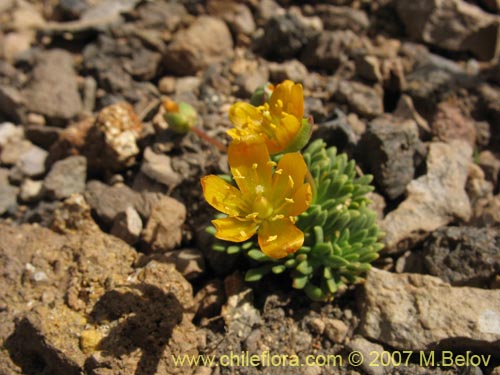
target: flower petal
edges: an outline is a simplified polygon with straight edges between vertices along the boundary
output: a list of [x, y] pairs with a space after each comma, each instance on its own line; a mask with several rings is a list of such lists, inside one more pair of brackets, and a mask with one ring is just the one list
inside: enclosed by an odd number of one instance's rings
[[283, 220], [269, 221], [264, 222], [259, 230], [258, 240], [261, 250], [268, 256], [277, 259], [283, 258], [290, 254], [295, 252], [302, 247], [304, 240], [304, 233], [296, 227], [289, 219], [281, 219]]
[[280, 213], [286, 216], [295, 216], [299, 215], [303, 212], [308, 209], [312, 200], [312, 192], [310, 184], [306, 183], [299, 188], [294, 194], [291, 201], [287, 202], [289, 204], [286, 204]]
[[272, 183], [273, 195], [272, 201], [277, 202], [285, 199], [286, 198], [292, 198], [295, 193], [304, 183], [304, 179], [307, 173], [307, 167], [301, 154], [297, 152], [286, 154], [281, 158], [276, 168]]
[[264, 190], [270, 188], [272, 172], [272, 163], [270, 163], [269, 153], [265, 144], [261, 142], [232, 142], [228, 149], [228, 159], [232, 174], [243, 195], [252, 197], [256, 194], [263, 194]]
[[267, 138], [266, 142], [268, 146], [270, 154], [275, 154], [284, 151], [294, 140], [301, 128], [301, 123], [292, 115], [285, 113], [284, 112], [278, 120], [275, 118], [277, 122], [273, 130], [273, 137], [265, 137]]
[[255, 107], [248, 103], [242, 102], [237, 102], [230, 107], [229, 114], [230, 119], [233, 124], [238, 128], [258, 127], [262, 121], [262, 113]]
[[251, 238], [256, 232], [258, 225], [254, 222], [250, 220], [241, 220], [237, 218], [229, 217], [227, 218], [212, 220], [212, 224], [215, 226], [216, 230], [215, 237], [219, 239], [228, 241], [237, 242], [242, 242], [247, 240]]
[[296, 84], [289, 80], [284, 80], [281, 84], [277, 85], [269, 101], [271, 112], [276, 116], [280, 116], [282, 111], [291, 114], [300, 121], [302, 119], [304, 111], [304, 102], [303, 89], [301, 84]]
[[241, 192], [232, 185], [215, 175], [209, 175], [201, 178], [201, 184], [206, 201], [214, 208], [230, 216], [236, 216], [240, 215], [244, 206], [244, 202], [242, 199]]

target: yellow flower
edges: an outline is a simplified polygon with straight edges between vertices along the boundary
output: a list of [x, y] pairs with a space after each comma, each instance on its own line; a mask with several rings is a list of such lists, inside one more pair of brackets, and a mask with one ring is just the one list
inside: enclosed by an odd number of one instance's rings
[[300, 249], [304, 241], [304, 233], [295, 226], [295, 217], [307, 209], [312, 199], [311, 186], [304, 182], [307, 171], [307, 167], [301, 153], [286, 153], [277, 164], [270, 160], [269, 153], [265, 144], [260, 142], [233, 143], [229, 146], [228, 153], [229, 164], [237, 187], [214, 175], [204, 176], [201, 181], [204, 195], [208, 203], [218, 210], [228, 215], [228, 217], [211, 221], [216, 229], [216, 237], [220, 239], [235, 242], [242, 242], [249, 239], [258, 231], [258, 240], [261, 250], [267, 255], [276, 259], [282, 258]]
[[[266, 144], [270, 153], [273, 154], [290, 150], [292, 147], [296, 151], [306, 144], [302, 140], [301, 134], [305, 132], [308, 140], [310, 131], [310, 126], [307, 121], [303, 122], [304, 108], [304, 104], [303, 89], [301, 84], [296, 84], [289, 80], [285, 80], [275, 88], [268, 102], [260, 106], [256, 107], [248, 103], [240, 102], [235, 103], [230, 109], [229, 114], [231, 120], [235, 127], [227, 132], [235, 141], [251, 141], [257, 138], [262, 139]], [[297, 147], [297, 138], [301, 138], [300, 144]]]

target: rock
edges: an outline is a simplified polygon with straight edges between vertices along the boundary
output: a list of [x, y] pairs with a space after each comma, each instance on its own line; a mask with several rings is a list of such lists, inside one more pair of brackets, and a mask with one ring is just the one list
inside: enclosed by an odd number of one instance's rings
[[439, 141], [448, 142], [451, 140], [456, 139], [466, 141], [473, 149], [476, 142], [476, 129], [473, 120], [465, 116], [457, 105], [449, 101], [438, 103], [437, 109], [432, 122], [432, 133]]
[[[98, 157], [100, 161], [108, 165], [113, 170], [131, 166], [135, 161], [135, 157], [139, 152], [137, 145], [137, 141], [140, 136], [142, 129], [142, 124], [140, 120], [134, 112], [133, 108], [128, 103], [119, 103], [109, 106], [103, 109], [96, 118], [95, 129], [104, 140], [106, 147]], [[89, 149], [92, 146], [88, 145]]]
[[22, 123], [26, 117], [25, 100], [24, 96], [19, 90], [14, 87], [0, 84], [0, 112], [16, 123]]
[[205, 284], [196, 294], [194, 298], [196, 309], [196, 317], [201, 319], [204, 318], [211, 318], [220, 314], [220, 311], [225, 299], [223, 282], [219, 279], [213, 279]]
[[27, 178], [23, 182], [20, 188], [19, 197], [23, 202], [27, 202], [29, 203], [38, 201], [42, 197], [43, 193], [43, 181], [37, 181]]
[[132, 166], [135, 162], [135, 158], [139, 153], [137, 142], [143, 129], [142, 123], [132, 108], [128, 103], [121, 102], [108, 106], [101, 110], [96, 118], [90, 118], [74, 124], [65, 129], [60, 135], [59, 139], [50, 149], [50, 159], [52, 163], [70, 155], [79, 154], [87, 157], [88, 169], [92, 171], [101, 171], [106, 170], [117, 171]]
[[43, 306], [39, 306], [31, 311], [17, 324], [14, 332], [6, 341], [6, 348], [11, 354], [12, 360], [23, 368], [27, 368], [29, 365], [41, 368], [52, 373], [63, 373], [71, 375], [80, 375], [80, 369], [84, 367], [85, 357], [79, 347], [79, 332], [84, 329], [86, 321], [84, 316], [73, 311], [63, 304], [59, 304], [56, 308], [50, 308]]
[[24, 127], [26, 139], [27, 139], [36, 145], [47, 150], [51, 149], [50, 148], [58, 139], [63, 130], [59, 127], [45, 126], [33, 125], [29, 125]]
[[415, 121], [418, 126], [419, 134], [421, 139], [429, 138], [431, 133], [431, 129], [427, 121], [419, 114], [415, 108], [412, 100], [410, 96], [402, 94], [393, 113], [394, 117], [399, 117], [405, 119], [410, 119]]
[[334, 343], [343, 343], [348, 333], [349, 329], [348, 325], [346, 325], [343, 321], [336, 319], [329, 318], [325, 320], [325, 336]]
[[258, 325], [261, 321], [260, 311], [254, 307], [253, 298], [253, 293], [251, 289], [246, 287], [245, 286], [241, 278], [236, 274], [228, 276], [225, 280], [226, 292], [228, 296], [226, 304], [222, 306], [221, 316], [223, 317], [226, 326], [227, 332], [233, 334], [242, 339], [247, 338], [252, 331], [254, 325]]
[[394, 199], [405, 193], [406, 187], [413, 179], [415, 171], [414, 164], [414, 156], [419, 142], [417, 124], [412, 120], [400, 121], [399, 119], [389, 116], [382, 116], [370, 122], [357, 148], [360, 160], [368, 167], [368, 171], [374, 175], [375, 182], [390, 199]]
[[16, 164], [22, 155], [30, 150], [33, 145], [31, 142], [22, 138], [18, 138], [20, 139], [15, 139], [9, 142], [2, 146], [0, 153], [0, 162], [5, 165], [9, 165], [11, 166]]
[[0, 215], [2, 215], [6, 212], [12, 207], [15, 207], [17, 203], [17, 196], [18, 190], [15, 186], [10, 185], [8, 180], [9, 172], [7, 169], [0, 168]]
[[52, 124], [65, 124], [65, 122], [79, 114], [82, 109], [82, 103], [78, 89], [77, 75], [74, 69], [72, 56], [66, 51], [57, 49], [53, 49], [48, 51], [41, 53], [33, 70], [32, 77], [24, 91], [26, 98], [26, 106], [29, 111], [45, 115]]
[[213, 16], [224, 20], [229, 26], [232, 32], [236, 34], [242, 33], [243, 34], [250, 35], [255, 31], [256, 27], [251, 11], [244, 3], [237, 3], [227, 0], [209, 0], [207, 3], [207, 9], [209, 14]]
[[162, 259], [166, 262], [174, 264], [178, 272], [179, 272], [188, 280], [192, 280], [197, 278], [202, 275], [205, 271], [205, 263], [203, 255], [201, 251], [197, 249], [191, 249], [188, 248], [184, 249], [169, 251], [163, 254]]
[[380, 223], [380, 222], [384, 217], [385, 213], [386, 204], [385, 200], [383, 196], [375, 192], [371, 192], [367, 194], [367, 198], [372, 202], [368, 206], [376, 213], [378, 222]]
[[143, 226], [140, 216], [137, 212], [132, 206], [128, 206], [125, 210], [117, 214], [114, 219], [112, 227], [110, 233], [115, 236], [121, 239], [130, 245], [134, 245], [138, 240], [140, 236]]
[[321, 20], [316, 17], [305, 17], [299, 12], [287, 11], [286, 13], [274, 15], [268, 19], [264, 27], [263, 35], [258, 39], [256, 48], [263, 56], [273, 59], [290, 59], [296, 57], [301, 51], [306, 46], [322, 31], [322, 27]]
[[337, 147], [338, 150], [342, 152], [346, 151], [347, 152], [353, 149], [360, 139], [360, 135], [356, 133], [345, 114], [337, 108], [334, 113], [335, 118], [327, 121], [319, 123], [317, 128], [312, 135], [312, 139], [324, 139], [327, 144]]
[[371, 118], [383, 114], [384, 108], [382, 93], [371, 87], [358, 82], [344, 81], [343, 79], [338, 86], [338, 90], [336, 94], [340, 100], [347, 102], [351, 109], [351, 110], [360, 115]]
[[[9, 308], [1, 312], [4, 323], [0, 329], [0, 338], [8, 353], [0, 352], [2, 363], [13, 361], [23, 369], [44, 368], [52, 373], [79, 374], [91, 371], [96, 374], [107, 369], [114, 373], [134, 374], [138, 369], [143, 373], [169, 373], [172, 355], [197, 355], [197, 337], [195, 328], [191, 323], [193, 305], [192, 286], [176, 271], [173, 265], [152, 262], [134, 271], [135, 251], [123, 242], [102, 232], [96, 227], [61, 235], [33, 225], [17, 227], [0, 225], [2, 241], [0, 245], [0, 264], [5, 271], [0, 277], [3, 293], [0, 299]], [[42, 286], [26, 273], [32, 269], [46, 274], [46, 280]], [[191, 374], [190, 370], [181, 370], [178, 374]], [[13, 323], [16, 316], [19, 323]]]
[[86, 199], [91, 207], [96, 213], [99, 218], [109, 225], [113, 222], [118, 214], [127, 210], [127, 207], [131, 206], [139, 212], [144, 212], [144, 197], [139, 193], [134, 191], [124, 184], [109, 186], [97, 180], [92, 180], [87, 183], [86, 189], [84, 194]]
[[0, 55], [7, 61], [12, 63], [21, 55], [29, 50], [35, 38], [33, 32], [29, 31], [22, 31], [18, 32], [11, 32], [6, 34], [3, 40], [3, 48], [0, 49]]
[[45, 161], [48, 155], [48, 152], [41, 148], [31, 144], [31, 147], [22, 153], [19, 157], [16, 163], [15, 167], [25, 176], [32, 177], [36, 177], [40, 176], [44, 174], [46, 170]]
[[65, 159], [55, 162], [50, 171], [45, 178], [43, 184], [48, 196], [51, 198], [60, 200], [66, 198], [75, 193], [82, 193], [85, 189], [85, 185], [87, 170], [87, 162], [85, 157], [81, 156], [72, 156]]
[[479, 153], [478, 158], [479, 166], [481, 167], [485, 174], [486, 179], [491, 182], [496, 186], [498, 179], [500, 175], [500, 160], [491, 152], [486, 150]]
[[[465, 69], [455, 62], [440, 56], [428, 53], [422, 52], [415, 57], [416, 62], [411, 73], [406, 75], [406, 86], [404, 90], [413, 100], [419, 109], [423, 107], [431, 112], [433, 111], [436, 104], [444, 100], [452, 92], [460, 87], [468, 87], [472, 88], [477, 86], [477, 79], [474, 74], [469, 74]], [[407, 51], [411, 48], [414, 49], [414, 46], [406, 46], [403, 50]]]
[[364, 11], [347, 6], [337, 6], [329, 4], [317, 4], [314, 9], [314, 13], [321, 19], [326, 30], [342, 30], [349, 29], [356, 33], [361, 33], [367, 31], [370, 26], [370, 22], [368, 16]]
[[16, 126], [9, 122], [0, 123], [0, 146], [3, 150], [5, 146], [9, 143], [20, 140], [24, 138], [24, 132], [22, 127]]
[[500, 339], [500, 291], [463, 287], [453, 287], [436, 277], [416, 274], [394, 274], [372, 268], [368, 274], [360, 300], [362, 308], [361, 315], [360, 331], [366, 337], [391, 346], [397, 350], [428, 350], [441, 349], [472, 350], [499, 353], [497, 344]]
[[374, 353], [383, 353], [385, 348], [381, 345], [371, 342], [363, 337], [357, 336], [350, 341], [346, 346], [350, 352], [360, 352], [363, 358], [371, 358], [372, 360], [369, 364], [366, 360], [361, 362], [361, 368], [369, 375], [377, 375], [390, 374], [393, 368], [392, 364], [390, 364], [385, 366], [380, 363], [380, 359], [375, 361]]
[[104, 20], [109, 19], [115, 22], [121, 20], [121, 13], [127, 12], [132, 10], [136, 7], [134, 6], [140, 1], [136, 0], [109, 0], [104, 2], [100, 2], [89, 8], [81, 14], [81, 20]]
[[167, 2], [150, 2], [141, 4], [137, 8], [137, 12], [139, 13], [141, 21], [140, 23], [142, 27], [149, 29], [160, 29], [167, 28], [167, 30], [171, 32], [176, 30], [185, 18], [187, 14], [185, 7], [181, 3]]
[[269, 74], [271, 82], [281, 82], [285, 80], [291, 80], [295, 82], [304, 82], [308, 75], [308, 71], [304, 64], [303, 64], [298, 60], [292, 59], [286, 61], [282, 63], [275, 63], [273, 62], [269, 64]]
[[168, 251], [173, 249], [180, 244], [182, 237], [182, 226], [186, 217], [186, 209], [184, 205], [176, 200], [167, 196], [163, 196], [153, 207], [150, 216], [142, 234], [142, 238], [147, 244], [149, 249], [153, 251]]
[[147, 147], [144, 152], [143, 157], [144, 158], [141, 167], [141, 172], [153, 180], [167, 186], [170, 191], [174, 189], [182, 180], [182, 177], [172, 169], [170, 157], [168, 155], [155, 153], [150, 147]]
[[327, 69], [329, 71], [335, 71], [342, 62], [346, 60], [352, 51], [362, 47], [362, 42], [356, 34], [350, 30], [339, 30], [337, 31], [324, 31], [307, 44], [301, 54], [300, 59], [306, 66], [311, 67]]
[[471, 52], [483, 60], [489, 60], [497, 56], [499, 45], [497, 32], [500, 25], [498, 18], [483, 11], [478, 7], [461, 0], [429, 0], [414, 3], [403, 0], [397, 0], [396, 7], [398, 14], [405, 26], [407, 32], [412, 39], [421, 40], [434, 46], [452, 51], [462, 51]]
[[317, 317], [311, 317], [305, 321], [305, 323], [310, 332], [316, 334], [322, 335], [324, 333], [326, 325], [324, 321], [321, 318]]
[[381, 71], [380, 63], [377, 57], [369, 55], [360, 55], [356, 60], [356, 70], [359, 76], [369, 81], [377, 82], [381, 82], [383, 79]]
[[402, 241], [410, 241], [415, 240], [421, 235], [433, 231], [457, 218], [467, 221], [471, 214], [471, 206], [464, 188], [468, 172], [468, 166], [471, 161], [472, 150], [468, 144], [460, 141], [453, 141], [449, 144], [439, 143], [431, 143], [427, 160], [427, 174], [409, 183], [407, 187], [407, 198], [393, 211], [387, 214], [381, 224], [381, 228], [386, 234], [384, 241], [386, 245], [386, 252], [396, 252], [398, 244], [403, 245]]
[[233, 46], [231, 34], [223, 21], [209, 16], [203, 16], [198, 18], [188, 29], [178, 31], [169, 45], [165, 54], [165, 65], [168, 70], [176, 74], [183, 75], [193, 75], [198, 71], [228, 56], [232, 53]]
[[430, 275], [436, 276], [453, 285], [463, 285], [481, 287], [488, 284], [500, 270], [500, 255], [497, 249], [500, 242], [500, 234], [493, 229], [468, 227], [448, 227], [434, 231], [422, 246], [425, 266]]

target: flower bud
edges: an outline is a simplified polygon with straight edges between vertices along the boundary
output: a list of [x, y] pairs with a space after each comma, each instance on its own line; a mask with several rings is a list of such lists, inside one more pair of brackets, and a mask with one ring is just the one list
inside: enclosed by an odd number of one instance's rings
[[176, 133], [183, 134], [187, 133], [197, 125], [198, 119], [198, 115], [194, 107], [187, 103], [183, 102], [177, 103], [168, 99], [167, 99], [162, 103], [166, 111], [164, 117], [170, 129]]

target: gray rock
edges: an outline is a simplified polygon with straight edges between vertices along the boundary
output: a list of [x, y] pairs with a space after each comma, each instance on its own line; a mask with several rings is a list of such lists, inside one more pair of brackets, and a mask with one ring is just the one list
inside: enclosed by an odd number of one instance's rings
[[25, 176], [31, 177], [35, 177], [40, 176], [44, 174], [46, 170], [45, 161], [48, 155], [48, 152], [41, 148], [33, 145], [20, 155], [16, 163], [15, 167]]
[[426, 350], [443, 349], [472, 350], [472, 344], [475, 350], [499, 353], [500, 331], [500, 290], [489, 290], [466, 287], [453, 287], [436, 277], [417, 274], [395, 274], [373, 268], [369, 271], [364, 287], [364, 293], [360, 294], [361, 317], [360, 330], [363, 336], [391, 346], [397, 350]]
[[407, 198], [393, 211], [386, 215], [381, 224], [382, 230], [387, 233], [384, 239], [387, 252], [398, 252], [397, 245], [403, 245], [402, 241], [413, 242], [423, 235], [449, 223], [456, 218], [467, 221], [471, 214], [471, 206], [465, 190], [465, 184], [467, 179], [469, 163], [471, 162], [472, 150], [468, 144], [461, 141], [454, 141], [449, 144], [441, 143], [431, 143], [427, 160], [427, 174], [409, 183], [407, 187]]
[[171, 72], [182, 75], [193, 75], [198, 71], [228, 56], [232, 53], [233, 45], [231, 34], [226, 25], [222, 20], [207, 16], [203, 16], [198, 18], [188, 29], [178, 31], [169, 45], [165, 54], [165, 67]]
[[453, 285], [463, 285], [481, 287], [488, 284], [500, 270], [500, 255], [498, 248], [500, 241], [500, 235], [495, 229], [464, 227], [447, 227], [436, 231], [422, 244], [425, 267], [430, 274], [436, 276]]
[[155, 153], [150, 147], [147, 147], [144, 152], [144, 158], [141, 167], [141, 172], [153, 180], [158, 182], [168, 187], [169, 191], [173, 189], [182, 181], [182, 177], [172, 169], [170, 157], [168, 155]]
[[[434, 54], [424, 53], [420, 52], [415, 58], [415, 65], [413, 71], [406, 76], [407, 85], [404, 91], [420, 106], [424, 105], [428, 108], [432, 108], [446, 97], [450, 92], [462, 86], [468, 88], [472, 88], [477, 86], [477, 80], [476, 76], [470, 74], [456, 62]], [[406, 46], [406, 51], [414, 46]]]
[[9, 170], [5, 169], [0, 169], [0, 215], [2, 215], [6, 212], [11, 208], [16, 206], [17, 202], [17, 197], [18, 189], [15, 187], [10, 185], [8, 179], [9, 174]]
[[50, 171], [45, 178], [43, 184], [48, 196], [53, 199], [64, 199], [75, 193], [82, 193], [85, 189], [85, 185], [87, 170], [87, 162], [85, 157], [81, 156], [72, 156], [65, 159], [55, 162]]
[[125, 212], [128, 206], [131, 206], [137, 209], [137, 207], [141, 206], [142, 200], [141, 194], [134, 191], [125, 185], [121, 185], [109, 186], [97, 180], [94, 180], [87, 183], [86, 189], [84, 194], [87, 201], [91, 207], [96, 213], [99, 218], [108, 224], [112, 224], [116, 216], [121, 212]]
[[347, 103], [353, 112], [363, 116], [371, 118], [383, 114], [384, 110], [382, 90], [377, 90], [371, 87], [358, 82], [348, 81], [343, 80], [339, 83], [337, 92], [336, 94], [339, 99]]
[[106, 0], [108, 1], [99, 2], [94, 6], [87, 9], [81, 16], [81, 20], [90, 20], [94, 21], [100, 19], [108, 19], [121, 20], [121, 13], [124, 12], [131, 11], [140, 0]]
[[324, 31], [307, 44], [301, 54], [300, 59], [306, 66], [326, 69], [333, 72], [343, 61], [347, 60], [352, 51], [362, 47], [362, 42], [356, 34], [350, 30], [339, 30], [335, 31]]
[[37, 64], [34, 68], [32, 77], [27, 87], [23, 92], [26, 97], [26, 107], [29, 111], [38, 113], [44, 115], [54, 124], [63, 124], [80, 113], [82, 109], [82, 103], [78, 89], [77, 75], [73, 66], [73, 57], [67, 52], [63, 50], [54, 49], [42, 53], [38, 58]]
[[305, 46], [307, 46], [322, 30], [322, 25], [320, 19], [316, 17], [312, 18], [305, 17], [299, 12], [288, 11], [285, 13], [272, 16], [265, 24], [263, 34], [258, 41], [257, 50], [265, 56], [269, 58], [280, 59], [289, 59], [297, 56]]
[[223, 19], [229, 26], [232, 31], [236, 34], [242, 33], [243, 34], [250, 35], [255, 31], [256, 27], [252, 13], [246, 5], [242, 3], [234, 2], [230, 0], [209, 0], [207, 3], [207, 9], [210, 15]]
[[337, 108], [334, 113], [336, 117], [328, 121], [319, 123], [317, 129], [313, 132], [312, 139], [324, 139], [327, 144], [337, 147], [339, 151], [349, 151], [353, 149], [359, 141], [360, 137], [354, 130], [345, 114]]
[[415, 170], [414, 165], [414, 156], [419, 142], [417, 124], [412, 120], [407, 120], [403, 121], [391, 116], [384, 116], [376, 119], [370, 122], [357, 148], [360, 160], [368, 167], [368, 171], [374, 175], [375, 182], [390, 199], [394, 199], [405, 193], [406, 187], [413, 179]]
[[[361, 367], [367, 374], [372, 375], [379, 375], [390, 374], [393, 368], [392, 364], [385, 366], [380, 363], [380, 360], [376, 361], [374, 353], [380, 353], [384, 352], [384, 347], [381, 345], [372, 342], [360, 336], [354, 338], [346, 345], [350, 352], [357, 352], [361, 353], [364, 359], [361, 363]], [[358, 358], [353, 358], [356, 360]]]
[[115, 236], [121, 239], [127, 243], [133, 245], [137, 242], [140, 236], [143, 226], [140, 216], [137, 212], [132, 206], [128, 206], [124, 211], [117, 214], [114, 220], [110, 233]]
[[150, 216], [142, 234], [142, 238], [146, 243], [149, 249], [153, 251], [168, 251], [173, 249], [180, 244], [182, 237], [182, 229], [186, 216], [186, 209], [184, 205], [178, 201], [168, 196], [163, 196], [152, 208]]
[[288, 79], [297, 82], [304, 82], [308, 75], [308, 71], [305, 65], [298, 60], [294, 59], [286, 61], [282, 63], [275, 63], [273, 62], [269, 64], [269, 70], [270, 80], [273, 82], [281, 82]]
[[414, 2], [403, 0], [397, 0], [396, 5], [397, 11], [405, 26], [407, 33], [413, 38], [450, 51], [466, 51], [474, 53], [480, 59], [489, 60], [497, 56], [499, 45], [498, 29], [500, 25], [499, 18], [483, 11], [478, 7], [461, 0], [427, 0]]

